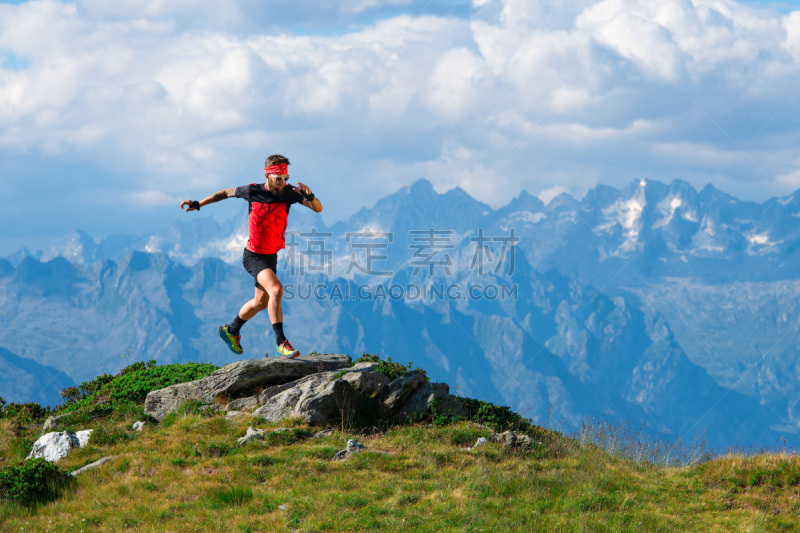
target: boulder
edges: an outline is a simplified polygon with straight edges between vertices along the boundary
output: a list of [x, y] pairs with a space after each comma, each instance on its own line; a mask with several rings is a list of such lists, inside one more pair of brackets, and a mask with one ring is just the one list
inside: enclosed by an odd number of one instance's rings
[[32, 450], [26, 458], [26, 460], [33, 458], [43, 458], [48, 461], [53, 462], [57, 461], [65, 457], [74, 449], [84, 447], [88, 442], [91, 434], [93, 430], [84, 430], [76, 433], [66, 432], [50, 432], [40, 437], [34, 444]]
[[491, 438], [492, 442], [500, 443], [507, 447], [523, 447], [528, 448], [535, 444], [542, 444], [539, 442], [534, 440], [528, 435], [511, 431], [507, 431], [502, 433], [495, 433]]
[[317, 439], [327, 437], [332, 435], [335, 434], [336, 429], [335, 431], [333, 428], [328, 428], [330, 429], [323, 430], [316, 433], [310, 438], [315, 439]]
[[396, 412], [417, 389], [427, 382], [425, 374], [421, 372], [412, 372], [396, 379], [389, 384], [387, 395], [383, 402], [383, 404], [388, 411], [392, 413]]
[[383, 396], [388, 393], [389, 380], [383, 373], [372, 370], [372, 368], [364, 369], [353, 369], [343, 375], [340, 379], [348, 382], [357, 390], [367, 397]]
[[184, 403], [190, 401], [197, 401], [204, 404], [223, 401], [227, 403], [232, 399], [251, 395], [257, 389], [291, 381], [316, 373], [349, 368], [352, 360], [348, 355], [327, 354], [316, 356], [307, 356], [294, 359], [266, 358], [245, 360], [227, 365], [205, 378], [191, 382], [178, 384], [159, 390], [150, 392], [145, 401], [145, 413], [160, 421]]
[[48, 417], [44, 423], [42, 428], [43, 432], [48, 432], [54, 429], [65, 419], [71, 417], [73, 413], [67, 413], [59, 415]]
[[257, 396], [247, 396], [249, 397], [240, 398], [232, 401], [228, 403], [225, 407], [225, 411], [246, 411], [251, 412], [256, 409], [257, 409], [259, 405]]
[[275, 396], [280, 393], [292, 388], [296, 385], [299, 380], [295, 380], [290, 382], [272, 386], [267, 388], [260, 393], [257, 397], [257, 407], [263, 406], [269, 399]]
[[443, 383], [425, 383], [412, 394], [405, 403], [392, 417], [392, 422], [400, 423], [421, 418], [425, 416], [435, 400], [439, 400], [436, 404], [436, 415], [451, 418], [465, 418], [467, 414], [466, 410], [458, 398], [449, 394], [449, 386]]
[[75, 435], [79, 442], [79, 447], [81, 448], [85, 447], [88, 443], [91, 435], [94, 430], [90, 429], [88, 430], [84, 430], [76, 432]]
[[290, 418], [298, 418], [309, 424], [326, 424], [331, 421], [340, 419], [357, 410], [363, 401], [363, 397], [349, 382], [339, 379], [333, 380], [334, 372], [322, 372], [299, 380], [292, 387], [269, 398], [263, 406], [256, 410], [253, 414], [264, 418], [270, 421], [278, 421]]
[[264, 440], [266, 432], [261, 429], [256, 429], [252, 427], [249, 427], [246, 433], [247, 434], [238, 440], [239, 446], [243, 446], [250, 442], [257, 440]]

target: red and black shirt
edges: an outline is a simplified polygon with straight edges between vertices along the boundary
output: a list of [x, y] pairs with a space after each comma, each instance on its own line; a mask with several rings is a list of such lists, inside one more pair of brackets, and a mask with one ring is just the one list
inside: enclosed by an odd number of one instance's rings
[[249, 238], [246, 249], [261, 254], [273, 254], [285, 247], [285, 234], [289, 209], [292, 204], [304, 202], [303, 196], [287, 183], [281, 194], [274, 192], [267, 188], [265, 183], [253, 184], [236, 187], [235, 196], [247, 200], [249, 204]]

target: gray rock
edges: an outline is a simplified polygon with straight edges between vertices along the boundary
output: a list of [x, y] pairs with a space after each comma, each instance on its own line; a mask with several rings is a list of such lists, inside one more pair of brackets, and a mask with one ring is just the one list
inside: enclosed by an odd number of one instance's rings
[[193, 382], [178, 384], [159, 390], [150, 392], [145, 401], [145, 413], [160, 421], [170, 413], [174, 412], [183, 402], [196, 401], [207, 404], [217, 401], [246, 396], [250, 392], [262, 387], [275, 385], [320, 372], [349, 368], [352, 360], [348, 355], [327, 354], [327, 355], [301, 357], [294, 359], [265, 358], [245, 360], [227, 365], [205, 378]]
[[228, 403], [225, 407], [225, 411], [246, 411], [251, 412], [258, 408], [259, 405], [257, 396], [247, 396], [249, 397], [240, 398], [232, 401]]
[[254, 412], [255, 416], [260, 416], [270, 421], [278, 421], [290, 418], [298, 418], [307, 423], [322, 425], [348, 416], [359, 408], [363, 400], [362, 396], [353, 388], [351, 384], [341, 379], [333, 380], [334, 372], [324, 372], [308, 376], [298, 381], [290, 388], [268, 399], [264, 405]]
[[257, 408], [264, 405], [269, 399], [295, 386], [300, 379], [277, 385], [271, 386], [262, 391], [257, 397]]
[[77, 476], [87, 471], [98, 467], [120, 456], [109, 456], [101, 459], [72, 472], [71, 473], [72, 476]]
[[42, 428], [43, 432], [49, 432], [54, 429], [65, 419], [71, 417], [73, 413], [65, 413], [65, 414], [54, 416], [48, 417], [44, 423]]
[[436, 414], [439, 416], [443, 416], [452, 419], [459, 419], [466, 418], [468, 413], [462, 401], [457, 397], [448, 393], [441, 395], [437, 395], [434, 397], [440, 400], [436, 408]]
[[370, 362], [360, 362], [362, 363], [357, 363], [352, 366], [348, 371], [377, 371], [378, 363]]
[[142, 421], [138, 421], [133, 423], [132, 429], [135, 431], [142, 431], [142, 430], [146, 424], [146, 423]]
[[[384, 396], [388, 393], [389, 379], [382, 373], [375, 371], [370, 368], [361, 369], [353, 369], [342, 376], [340, 379], [348, 382], [357, 390], [367, 397]], [[370, 363], [361, 363], [365, 365]]]
[[425, 374], [421, 372], [412, 372], [396, 379], [390, 383], [387, 396], [383, 402], [383, 404], [388, 411], [393, 413], [397, 411], [416, 390], [427, 382]]
[[347, 442], [346, 447], [346, 451], [351, 452], [355, 452], [360, 451], [366, 448], [365, 446], [359, 443], [354, 439], [349, 439]]
[[502, 433], [495, 433], [491, 438], [492, 442], [500, 443], [507, 447], [523, 447], [528, 448], [535, 444], [542, 444], [539, 442], [533, 440], [529, 435], [514, 432], [510, 430]]
[[335, 434], [336, 429], [330, 428], [329, 429], [323, 430], [316, 433], [310, 438], [314, 439], [317, 439], [327, 437]]
[[451, 418], [464, 418], [468, 414], [458, 398], [449, 394], [449, 387], [443, 383], [425, 383], [414, 392], [405, 403], [391, 418], [392, 423], [400, 423], [421, 418], [425, 416], [434, 400], [438, 400], [436, 407], [436, 415]]
[[250, 416], [250, 413], [241, 411], [228, 411], [225, 415], [226, 420], [227, 419], [232, 419], [242, 417]]
[[26, 460], [34, 458], [43, 458], [48, 461], [54, 462], [64, 458], [74, 449], [84, 447], [88, 442], [91, 434], [93, 430], [84, 430], [76, 433], [66, 432], [51, 432], [44, 435], [35, 441], [32, 450], [26, 458]]
[[264, 440], [266, 433], [263, 429], [256, 429], [250, 426], [247, 431], [245, 436], [241, 437], [238, 441], [239, 446], [243, 446], [250, 442], [257, 440]]
[[[332, 460], [344, 460], [349, 458], [354, 454], [366, 449], [366, 447], [358, 442], [354, 439], [349, 439], [345, 449], [338, 452], [332, 457]], [[385, 454], [387, 452], [379, 451], [372, 451], [375, 453]]]

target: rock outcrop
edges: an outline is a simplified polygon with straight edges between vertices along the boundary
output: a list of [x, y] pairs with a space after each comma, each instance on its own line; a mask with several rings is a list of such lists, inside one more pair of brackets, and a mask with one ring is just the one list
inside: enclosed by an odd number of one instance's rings
[[144, 413], [160, 421], [170, 413], [176, 411], [181, 404], [193, 401], [205, 404], [226, 403], [233, 399], [247, 397], [258, 391], [320, 372], [333, 371], [350, 367], [352, 360], [348, 355], [326, 354], [328, 355], [310, 356], [290, 360], [277, 358], [250, 359], [229, 364], [205, 378], [191, 382], [178, 384], [147, 394]]
[[245, 416], [258, 416], [270, 421], [297, 419], [310, 424], [321, 425], [344, 421], [357, 425], [377, 423], [381, 421], [399, 423], [422, 418], [429, 412], [438, 417], [459, 418], [466, 416], [466, 412], [459, 399], [449, 394], [449, 386], [441, 383], [430, 383], [423, 372], [411, 372], [391, 381], [378, 368], [378, 363], [360, 363], [353, 366], [349, 355], [308, 356], [292, 360], [276, 359], [257, 359], [233, 363], [200, 380], [176, 385], [148, 393], [145, 404], [145, 413], [159, 420], [174, 412], [184, 403], [192, 401], [204, 404], [200, 409], [212, 409], [226, 412], [229, 418]]
[[270, 421], [278, 421], [290, 418], [296, 418], [311, 424], [324, 424], [335, 419], [345, 419], [357, 411], [363, 402], [364, 398], [353, 386], [350, 382], [343, 379], [334, 379], [334, 372], [325, 372], [305, 377], [298, 381], [291, 387], [268, 399], [265, 404], [255, 411], [254, 415], [260, 416]]

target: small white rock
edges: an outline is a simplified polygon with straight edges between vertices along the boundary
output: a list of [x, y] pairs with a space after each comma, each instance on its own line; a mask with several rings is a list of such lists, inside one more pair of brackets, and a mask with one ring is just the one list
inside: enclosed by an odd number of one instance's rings
[[254, 440], [264, 440], [265, 436], [265, 431], [262, 429], [256, 429], [251, 426], [248, 429], [245, 436], [239, 439], [238, 440], [238, 445], [242, 446]]
[[84, 447], [88, 442], [91, 434], [93, 430], [84, 430], [76, 433], [64, 432], [51, 432], [44, 435], [38, 439], [34, 444], [32, 450], [26, 459], [37, 458], [43, 458], [48, 461], [54, 462], [64, 458], [74, 449]]
[[90, 429], [76, 432], [75, 434], [79, 442], [79, 447], [81, 448], [85, 447], [88, 443], [91, 435], [94, 430]]
[[474, 448], [476, 448], [483, 445], [487, 442], [487, 439], [484, 437], [480, 437], [474, 446]]
[[134, 422], [132, 429], [136, 431], [142, 431], [145, 425], [145, 422], [141, 421]]

